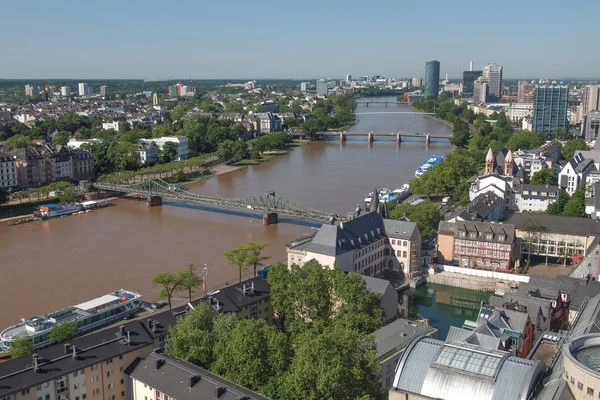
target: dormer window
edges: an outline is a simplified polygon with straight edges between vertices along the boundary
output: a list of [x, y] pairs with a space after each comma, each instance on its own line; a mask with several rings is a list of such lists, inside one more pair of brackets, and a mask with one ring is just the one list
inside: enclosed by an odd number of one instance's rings
[[466, 231], [460, 231], [460, 237], [464, 237], [462, 238], [466, 237]]
[[546, 197], [547, 197], [548, 193], [547, 195], [547, 192], [541, 192], [541, 196]]
[[498, 240], [500, 241], [504, 241], [506, 240], [506, 236], [501, 234], [502, 235], [498, 235]]
[[485, 235], [485, 239], [488, 240], [492, 240], [493, 236], [492, 233], [486, 233]]
[[475, 239], [477, 237], [477, 233], [475, 232], [471, 232], [469, 236], [470, 238]]

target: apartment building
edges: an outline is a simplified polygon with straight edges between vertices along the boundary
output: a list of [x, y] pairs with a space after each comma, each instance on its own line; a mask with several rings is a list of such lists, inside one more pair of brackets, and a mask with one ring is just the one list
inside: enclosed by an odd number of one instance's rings
[[16, 165], [16, 161], [10, 154], [0, 153], [0, 187], [5, 188], [10, 188], [18, 186], [18, 182]]
[[89, 180], [94, 178], [95, 174], [93, 162], [93, 158], [92, 154], [86, 151], [79, 149], [70, 149], [72, 164], [72, 178], [79, 180]]
[[186, 136], [167, 136], [163, 137], [150, 139], [140, 139], [139, 142], [140, 143], [146, 144], [155, 143], [161, 151], [166, 142], [172, 142], [177, 145], [178, 153], [176, 161], [184, 160], [188, 158], [188, 145], [189, 141]]
[[438, 230], [438, 263], [452, 265], [468, 268], [503, 272], [513, 268], [514, 262], [515, 238], [515, 225], [483, 221], [457, 221], [453, 223], [441, 221]]
[[515, 195], [516, 209], [521, 212], [541, 212], [546, 211], [549, 205], [558, 201], [560, 192], [558, 186], [545, 185], [523, 184], [516, 188]]
[[392, 271], [403, 274], [407, 277], [418, 276], [421, 272], [421, 235], [416, 222], [402, 221], [384, 219], [374, 211], [359, 217], [336, 225], [322, 225], [318, 232], [313, 236], [301, 238], [290, 242], [286, 246], [288, 257], [288, 265], [297, 264], [301, 266], [313, 259], [326, 266], [336, 266], [346, 272], [355, 272], [365, 275], [374, 276], [386, 270]]
[[585, 158], [580, 151], [561, 169], [558, 182], [560, 187], [566, 190], [571, 195], [577, 191], [581, 183], [586, 181], [587, 175], [591, 172], [596, 170], [596, 166], [593, 159]]
[[235, 313], [238, 319], [263, 319], [269, 323], [273, 323], [273, 309], [270, 303], [270, 289], [266, 281], [260, 277], [255, 277], [239, 283], [231, 285], [210, 294], [206, 300], [216, 313]]

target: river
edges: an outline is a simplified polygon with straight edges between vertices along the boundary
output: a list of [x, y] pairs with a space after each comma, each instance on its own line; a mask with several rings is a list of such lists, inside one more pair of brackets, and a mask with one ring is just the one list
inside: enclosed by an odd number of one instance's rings
[[[151, 277], [160, 272], [182, 270], [188, 263], [207, 264], [210, 271], [206, 286], [213, 287], [235, 279], [238, 272], [224, 263], [222, 252], [250, 241], [271, 243], [265, 252], [273, 262], [285, 259], [285, 242], [310, 231], [319, 224], [311, 221], [296, 221], [280, 216], [281, 223], [265, 227], [262, 223], [262, 215], [250, 213], [245, 210], [221, 210], [217, 212], [204, 206], [166, 201], [162, 207], [147, 208], [144, 203], [127, 200], [116, 200], [114, 206], [91, 213], [9, 227], [0, 225], [0, 329], [25, 317], [42, 314], [122, 288], [142, 291], [147, 300], [153, 301], [159, 289], [151, 286]], [[397, 146], [394, 138], [376, 138], [374, 144], [368, 144], [365, 137], [350, 138], [341, 145], [338, 140], [314, 142], [277, 157], [268, 162], [191, 184], [189, 190], [208, 196], [229, 197], [246, 197], [273, 190], [299, 203], [327, 212], [345, 214], [353, 210], [375, 186], [394, 189], [414, 177], [414, 172], [429, 155], [446, 155], [450, 146], [446, 139], [434, 140], [427, 147], [422, 139], [407, 139]], [[418, 114], [397, 114], [413, 110], [403, 105], [363, 105], [360, 99], [357, 108], [359, 120], [352, 131], [450, 133], [450, 129], [439, 122]], [[375, 99], [379, 101], [395, 101], [395, 97]]]

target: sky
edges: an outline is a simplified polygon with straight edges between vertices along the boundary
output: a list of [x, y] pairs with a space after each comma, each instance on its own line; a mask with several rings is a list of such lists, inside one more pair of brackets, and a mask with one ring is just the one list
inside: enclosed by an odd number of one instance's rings
[[459, 78], [472, 59], [476, 69], [493, 62], [503, 65], [505, 78], [600, 78], [600, 53], [597, 40], [600, 0], [572, 0], [568, 2], [553, 0], [512, 0], [479, 2], [460, 0], [374, 0], [357, 2], [353, 0], [226, 0], [179, 0], [23, 1], [2, 1], [2, 22], [0, 26], [0, 78], [145, 79], [293, 79], [338, 78], [345, 76], [380, 75], [388, 77], [424, 77], [425, 61], [440, 60], [442, 77]]

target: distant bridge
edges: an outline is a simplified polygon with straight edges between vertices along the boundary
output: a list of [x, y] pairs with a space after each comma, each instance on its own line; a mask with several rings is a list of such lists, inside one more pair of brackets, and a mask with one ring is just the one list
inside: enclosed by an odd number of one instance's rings
[[245, 198], [220, 198], [203, 196], [190, 192], [178, 185], [170, 184], [160, 179], [151, 179], [132, 184], [124, 184], [120, 182], [104, 183], [100, 182], [95, 184], [96, 188], [109, 191], [115, 191], [130, 194], [138, 194], [147, 196], [148, 206], [157, 206], [162, 205], [162, 198], [168, 198], [177, 200], [186, 201], [213, 206], [220, 206], [264, 211], [263, 224], [268, 225], [277, 223], [279, 214], [297, 217], [302, 217], [319, 221], [327, 221], [331, 223], [334, 221], [333, 214], [327, 213], [304, 206], [271, 191], [257, 196]]
[[395, 114], [422, 115], [435, 115], [435, 113], [415, 112], [402, 112], [391, 111], [387, 112], [359, 112], [354, 114], [357, 115], [364, 115], [383, 114]]
[[449, 140], [452, 138], [452, 134], [448, 135], [444, 134], [420, 133], [388, 132], [362, 132], [330, 131], [320, 132], [316, 135], [323, 137], [339, 137], [340, 141], [341, 142], [345, 141], [348, 136], [366, 136], [368, 142], [373, 142], [376, 136], [383, 137], [395, 137], [397, 143], [402, 142], [403, 138], [423, 138], [428, 145], [432, 139], [444, 139]]

